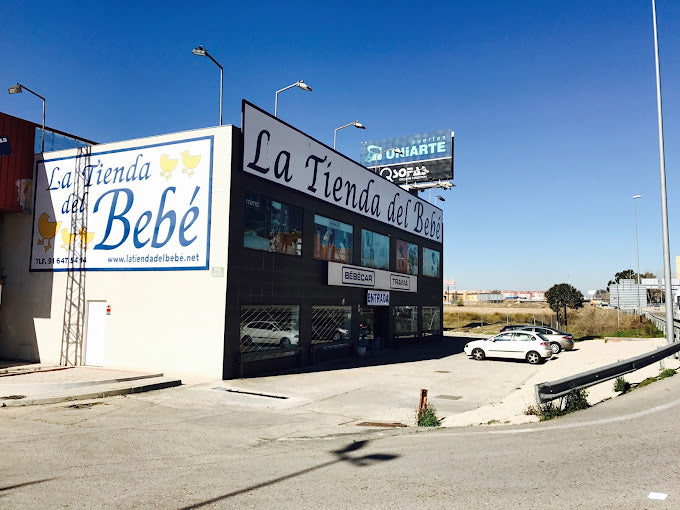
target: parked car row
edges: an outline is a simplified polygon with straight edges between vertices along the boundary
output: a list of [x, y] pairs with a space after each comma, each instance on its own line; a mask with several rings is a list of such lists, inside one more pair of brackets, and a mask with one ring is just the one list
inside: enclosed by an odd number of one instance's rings
[[465, 344], [464, 353], [476, 360], [482, 360], [488, 357], [515, 359], [523, 359], [532, 364], [541, 363], [564, 350], [570, 350], [574, 349], [573, 335], [549, 327], [522, 324], [504, 325], [500, 333], [487, 339], [477, 340]]

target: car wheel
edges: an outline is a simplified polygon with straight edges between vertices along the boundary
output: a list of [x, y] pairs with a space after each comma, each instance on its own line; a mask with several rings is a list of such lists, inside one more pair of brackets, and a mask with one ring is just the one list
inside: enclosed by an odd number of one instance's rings
[[252, 339], [250, 336], [246, 335], [241, 340], [241, 346], [246, 347], [252, 345]]
[[480, 361], [485, 359], [485, 355], [484, 351], [480, 348], [475, 348], [471, 353], [472, 356], [475, 360]]
[[561, 352], [562, 348], [560, 344], [556, 342], [552, 342], [550, 345], [550, 348], [553, 354], [558, 354]]
[[526, 361], [531, 364], [537, 364], [541, 362], [541, 357], [538, 353], [534, 351], [531, 351], [527, 353], [526, 357]]
[[332, 339], [334, 341], [339, 341], [342, 337], [342, 333], [339, 331], [337, 331], [333, 334]]
[[291, 345], [291, 340], [285, 337], [281, 339], [279, 343], [280, 347], [285, 348], [289, 348]]

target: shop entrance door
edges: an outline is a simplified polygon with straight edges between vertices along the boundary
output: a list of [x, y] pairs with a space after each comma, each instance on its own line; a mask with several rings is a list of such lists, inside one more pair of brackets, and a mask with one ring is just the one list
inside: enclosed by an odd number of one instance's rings
[[87, 331], [85, 347], [85, 365], [94, 366], [103, 366], [104, 362], [105, 329], [106, 313], [107, 306], [106, 302], [100, 301], [89, 301], [87, 311]]
[[365, 322], [368, 326], [368, 333], [366, 339], [371, 340], [376, 336], [375, 329], [376, 322], [375, 319], [374, 308], [366, 306], [359, 306], [359, 316], [360, 322]]

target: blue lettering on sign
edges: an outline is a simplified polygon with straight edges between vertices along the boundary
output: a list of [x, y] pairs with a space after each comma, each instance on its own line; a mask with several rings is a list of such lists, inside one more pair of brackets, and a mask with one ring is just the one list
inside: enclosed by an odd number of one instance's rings
[[[133, 241], [135, 248], [141, 248], [151, 241], [151, 248], [161, 248], [167, 244], [176, 232], [181, 246], [190, 246], [197, 238], [196, 234], [187, 236], [200, 214], [200, 210], [193, 203], [201, 187], [196, 186], [188, 207], [182, 215], [177, 229], [177, 223], [178, 214], [172, 206], [168, 207], [167, 203], [175, 196], [176, 188], [171, 186], [165, 189], [162, 193], [152, 232], [146, 235], [142, 233], [152, 222], [154, 216], [151, 210], [144, 211], [136, 220], [127, 216], [132, 207], [134, 200], [134, 193], [128, 188], [121, 188], [108, 191], [97, 199], [93, 211], [96, 214], [102, 206], [102, 212], [107, 215], [106, 228], [101, 242], [94, 246], [94, 250], [113, 250], [125, 243], [129, 236], [131, 229], [131, 220], [134, 224]], [[109, 210], [105, 212], [105, 203], [110, 200]], [[119, 226], [114, 230], [114, 225]]]
[[377, 306], [389, 306], [389, 292], [373, 291], [369, 290], [367, 294], [367, 304]]

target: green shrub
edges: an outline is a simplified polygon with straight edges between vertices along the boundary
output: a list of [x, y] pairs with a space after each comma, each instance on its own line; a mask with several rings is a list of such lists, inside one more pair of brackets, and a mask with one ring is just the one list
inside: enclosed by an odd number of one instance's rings
[[646, 386], [656, 381], [658, 379], [655, 377], [649, 377], [639, 383], [638, 384], [637, 386], [638, 388]]
[[579, 410], [586, 409], [590, 407], [590, 405], [587, 400], [588, 392], [584, 389], [574, 389], [568, 394], [564, 397], [563, 408], [564, 414]]
[[529, 406], [524, 414], [529, 415], [534, 415], [539, 417], [540, 421], [546, 421], [572, 412], [578, 410], [590, 407], [587, 398], [588, 392], [584, 389], [574, 389], [557, 402], [553, 401], [543, 404]]
[[431, 403], [427, 403], [425, 407], [417, 409], [416, 413], [417, 425], [423, 427], [436, 427], [440, 425], [441, 419], [437, 417], [435, 408]]
[[677, 374], [676, 370], [672, 369], [665, 369], [659, 374], [658, 378], [659, 380], [676, 375]]
[[630, 389], [630, 383], [629, 383], [621, 376], [620, 376], [616, 378], [614, 385], [614, 390], [615, 392], [624, 393], [628, 392]]

